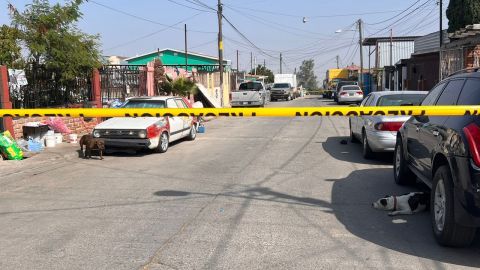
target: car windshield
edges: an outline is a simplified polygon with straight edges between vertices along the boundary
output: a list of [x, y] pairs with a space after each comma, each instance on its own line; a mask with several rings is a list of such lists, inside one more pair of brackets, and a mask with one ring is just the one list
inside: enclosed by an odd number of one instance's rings
[[360, 87], [356, 86], [345, 86], [341, 89], [344, 90], [360, 90]]
[[382, 96], [378, 99], [377, 104], [377, 106], [393, 106], [410, 105], [419, 105], [422, 101], [426, 95], [427, 94], [397, 94], [393, 95], [388, 95]]
[[163, 100], [130, 100], [122, 107], [125, 108], [165, 108], [165, 101]]
[[287, 83], [277, 83], [279, 84], [274, 84], [273, 88], [288, 88], [291, 86]]
[[251, 90], [252, 91], [258, 91], [262, 89], [262, 84], [257, 82], [249, 82], [247, 83], [241, 83], [239, 87], [239, 90], [247, 91]]

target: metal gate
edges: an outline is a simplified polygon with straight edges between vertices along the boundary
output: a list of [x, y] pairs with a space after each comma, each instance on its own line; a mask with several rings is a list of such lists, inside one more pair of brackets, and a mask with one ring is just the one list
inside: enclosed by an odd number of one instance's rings
[[106, 65], [99, 69], [101, 85], [101, 91], [102, 103], [105, 104], [115, 99], [123, 101], [128, 97], [143, 96], [147, 95], [147, 65]]

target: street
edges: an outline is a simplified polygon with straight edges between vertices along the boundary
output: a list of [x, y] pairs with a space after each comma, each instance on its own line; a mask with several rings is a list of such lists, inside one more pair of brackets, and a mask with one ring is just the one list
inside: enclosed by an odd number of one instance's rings
[[[439, 247], [431, 232], [430, 214], [426, 212], [413, 215], [392, 217], [371, 207], [372, 202], [387, 194], [401, 194], [418, 189], [414, 187], [401, 187], [394, 184], [391, 162], [393, 155], [385, 154], [371, 161], [361, 158], [361, 144], [339, 144], [349, 133], [347, 117], [313, 117], [309, 118], [218, 118], [206, 123], [206, 134], [199, 134], [196, 140], [175, 142], [165, 154], [137, 153], [115, 153], [107, 155], [104, 160], [85, 160], [77, 157], [53, 161], [43, 166], [28, 168], [0, 178], [0, 269], [355, 269], [452, 269], [480, 267], [480, 240], [475, 241], [472, 247], [461, 249]], [[329, 106], [331, 102], [313, 95], [291, 101], [272, 102], [266, 107], [305, 106]]]

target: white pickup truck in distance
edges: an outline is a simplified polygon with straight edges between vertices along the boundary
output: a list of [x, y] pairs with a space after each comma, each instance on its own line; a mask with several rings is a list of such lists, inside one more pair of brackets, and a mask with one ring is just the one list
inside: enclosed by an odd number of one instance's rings
[[231, 107], [251, 106], [255, 106], [264, 107], [270, 100], [270, 91], [265, 89], [263, 83], [251, 81], [252, 82], [247, 82], [241, 83], [238, 90], [232, 92], [231, 101]]

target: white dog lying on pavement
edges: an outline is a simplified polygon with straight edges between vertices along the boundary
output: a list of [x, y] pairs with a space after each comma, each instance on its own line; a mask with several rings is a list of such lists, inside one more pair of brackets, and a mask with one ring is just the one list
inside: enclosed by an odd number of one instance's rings
[[427, 193], [419, 192], [413, 192], [400, 196], [396, 196], [388, 195], [380, 199], [371, 205], [376, 209], [391, 211], [388, 215], [390, 216], [411, 214], [420, 212], [426, 210], [428, 206], [429, 202], [429, 196]]

